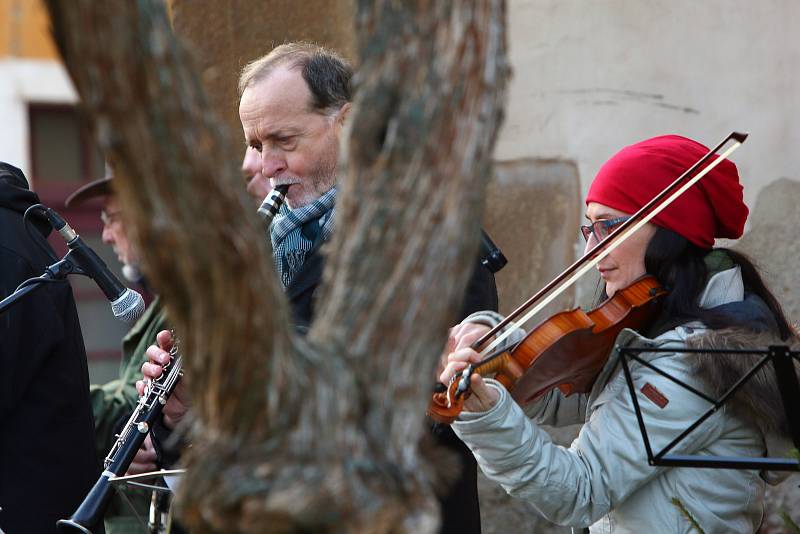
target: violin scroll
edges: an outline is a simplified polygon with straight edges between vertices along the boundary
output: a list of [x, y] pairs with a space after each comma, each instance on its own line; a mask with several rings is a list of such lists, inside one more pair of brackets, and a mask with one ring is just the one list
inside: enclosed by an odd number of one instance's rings
[[445, 424], [451, 424], [463, 410], [465, 400], [470, 396], [470, 378], [474, 370], [471, 364], [460, 373], [453, 376], [448, 386], [444, 386], [439, 383], [440, 388], [435, 391], [429, 404], [426, 414], [433, 420], [438, 423]]
[[435, 392], [432, 397], [426, 413], [431, 419], [437, 423], [446, 424], [451, 424], [463, 410], [464, 402], [466, 398], [466, 394], [459, 396], [454, 395], [458, 385], [454, 382], [445, 390], [441, 392]]

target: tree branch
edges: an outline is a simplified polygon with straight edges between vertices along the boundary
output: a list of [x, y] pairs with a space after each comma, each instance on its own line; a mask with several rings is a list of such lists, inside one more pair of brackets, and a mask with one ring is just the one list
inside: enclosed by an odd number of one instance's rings
[[308, 341], [290, 338], [287, 311], [252, 206], [246, 201], [221, 129], [210, 112], [198, 78], [171, 31], [161, 1], [47, 0], [57, 41], [102, 147], [118, 174], [115, 180], [150, 281], [163, 297], [186, 354], [187, 380], [197, 421], [182, 490], [182, 516], [192, 531], [273, 531], [432, 532], [437, 525], [426, 469], [421, 469], [417, 447], [434, 366], [461, 301], [477, 243], [477, 229], [505, 92], [505, 8], [502, 0], [431, 2], [361, 1], [358, 6], [359, 48], [362, 66], [349, 134], [334, 238], [329, 248], [322, 305]]

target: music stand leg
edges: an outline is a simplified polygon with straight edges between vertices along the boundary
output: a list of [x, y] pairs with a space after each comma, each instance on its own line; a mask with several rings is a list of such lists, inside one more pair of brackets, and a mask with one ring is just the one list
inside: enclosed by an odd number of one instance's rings
[[788, 346], [782, 345], [778, 346], [772, 346], [768, 348], [776, 375], [777, 382], [795, 448], [800, 449], [800, 387], [793, 363], [793, 359]]

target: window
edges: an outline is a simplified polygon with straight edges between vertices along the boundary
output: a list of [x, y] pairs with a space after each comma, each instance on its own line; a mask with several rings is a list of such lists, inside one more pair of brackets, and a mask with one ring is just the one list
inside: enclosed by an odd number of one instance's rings
[[75, 106], [65, 105], [31, 104], [29, 108], [30, 124], [30, 146], [32, 170], [31, 180], [40, 194], [52, 192], [71, 191], [78, 187], [81, 183], [102, 177], [104, 173], [104, 161], [100, 153], [91, 141], [85, 124]]

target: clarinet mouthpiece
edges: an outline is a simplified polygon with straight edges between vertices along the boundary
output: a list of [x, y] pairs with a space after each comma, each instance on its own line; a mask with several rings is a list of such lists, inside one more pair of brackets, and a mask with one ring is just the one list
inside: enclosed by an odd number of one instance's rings
[[265, 197], [257, 211], [259, 215], [265, 222], [270, 223], [279, 210], [284, 201], [289, 185], [285, 184], [276, 187]]

